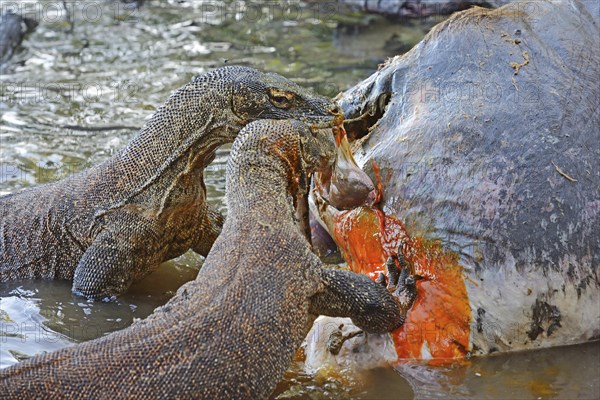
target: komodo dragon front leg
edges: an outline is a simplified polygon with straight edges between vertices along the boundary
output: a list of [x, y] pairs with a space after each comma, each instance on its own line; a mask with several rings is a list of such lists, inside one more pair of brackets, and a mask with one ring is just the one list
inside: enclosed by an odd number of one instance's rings
[[72, 290], [74, 294], [98, 300], [112, 300], [115, 294], [124, 292], [133, 281], [144, 276], [148, 265], [156, 265], [164, 259], [164, 249], [159, 248], [160, 239], [164, 234], [164, 228], [155, 221], [144, 217], [138, 213], [126, 210], [120, 210], [111, 214], [107, 220], [103, 229], [96, 235], [94, 240], [81, 257], [74, 272]]
[[[327, 288], [324, 292], [314, 295], [311, 299], [310, 311], [314, 314], [340, 317], [351, 316], [354, 324], [361, 329], [343, 335], [341, 330], [336, 330], [330, 335], [327, 347], [332, 354], [338, 354], [345, 341], [364, 333], [383, 333], [388, 332], [404, 324], [407, 314], [412, 307], [417, 297], [416, 276], [411, 273], [413, 269], [405, 259], [402, 254], [400, 245], [397, 256], [391, 255], [386, 263], [387, 279], [383, 273], [379, 273], [376, 282], [380, 284], [379, 289], [373, 288], [365, 275], [358, 275], [346, 271], [331, 269], [322, 269], [323, 279]], [[381, 288], [385, 288], [394, 298], [393, 302], [382, 292]], [[397, 306], [403, 311], [399, 317], [396, 313]], [[399, 271], [396, 261], [402, 267]]]
[[[315, 316], [324, 315], [335, 317], [350, 317], [356, 326], [369, 333], [384, 333], [389, 332], [399, 327], [405, 322], [406, 314], [413, 304], [416, 297], [416, 288], [412, 289], [414, 294], [409, 301], [404, 301], [398, 290], [393, 290], [397, 285], [391, 281], [386, 288], [385, 284], [376, 285], [367, 276], [347, 271], [328, 268], [321, 268], [321, 278], [325, 289], [311, 297], [309, 312]], [[397, 312], [400, 308], [402, 313]]]

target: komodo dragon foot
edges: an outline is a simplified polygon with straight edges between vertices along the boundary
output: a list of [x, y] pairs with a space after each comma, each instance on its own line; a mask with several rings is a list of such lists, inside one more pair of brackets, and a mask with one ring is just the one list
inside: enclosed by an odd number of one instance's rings
[[[402, 323], [404, 322], [409, 311], [417, 297], [417, 291], [416, 282], [420, 277], [412, 274], [413, 268], [404, 257], [402, 253], [402, 243], [397, 249], [397, 255], [390, 255], [386, 263], [387, 280], [384, 273], [380, 272], [376, 278], [376, 282], [387, 289], [397, 301], [402, 311]], [[333, 355], [337, 355], [345, 342], [357, 336], [364, 334], [363, 330], [355, 330], [343, 335], [343, 325], [331, 333], [327, 342], [327, 348]]]
[[[402, 252], [402, 242], [397, 249], [397, 255], [390, 255], [387, 260], [385, 265], [388, 277], [387, 289], [396, 297], [405, 313], [412, 307], [417, 296], [417, 292], [416, 281], [422, 277], [413, 274], [414, 269], [405, 258]], [[377, 281], [385, 285], [385, 277], [383, 273], [379, 273]]]

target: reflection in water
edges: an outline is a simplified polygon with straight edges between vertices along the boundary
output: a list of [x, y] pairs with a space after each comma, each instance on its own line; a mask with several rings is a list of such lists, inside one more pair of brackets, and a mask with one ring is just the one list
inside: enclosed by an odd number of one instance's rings
[[[73, 33], [58, 9], [44, 6], [57, 3], [44, 0], [28, 2], [28, 10], [39, 10], [43, 21], [9, 66], [0, 71], [0, 196], [31, 185], [56, 181], [106, 159], [123, 146], [170, 93], [207, 69], [227, 64], [241, 64], [280, 73], [324, 95], [333, 96], [370, 75], [384, 59], [411, 48], [436, 21], [428, 19], [406, 25], [392, 24], [379, 17], [348, 15], [335, 8], [320, 8], [299, 2], [146, 1], [142, 9], [123, 9], [120, 2], [95, 2], [99, 15], [83, 14], [83, 2], [67, 2], [75, 20]], [[445, 397], [450, 398], [599, 398], [598, 363], [600, 347], [595, 344], [473, 360], [470, 365], [446, 368], [409, 365], [354, 374], [304, 375], [302, 362], [295, 363], [273, 395], [280, 399], [314, 399], [339, 398], [388, 399]], [[72, 296], [69, 282], [27, 281], [0, 284], [0, 367], [5, 367], [22, 358], [94, 338], [129, 325], [136, 318], [144, 318], [156, 307], [165, 303], [183, 283], [194, 278], [202, 261], [190, 252], [175, 261], [167, 263], [113, 303], [91, 303]], [[205, 175], [209, 201], [224, 211], [224, 169], [229, 146], [222, 147]]]
[[408, 363], [397, 367], [398, 371], [407, 378], [415, 390], [415, 394], [417, 398], [479, 399], [483, 398], [494, 399], [600, 399], [600, 341], [591, 343], [557, 348], [497, 355], [470, 360], [461, 365], [455, 365], [448, 367], [434, 367], [416, 363]]

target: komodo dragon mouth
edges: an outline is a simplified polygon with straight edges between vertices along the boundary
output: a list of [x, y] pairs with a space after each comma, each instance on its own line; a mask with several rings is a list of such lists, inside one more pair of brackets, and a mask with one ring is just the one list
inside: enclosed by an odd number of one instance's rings
[[[298, 194], [296, 212], [300, 222], [300, 228], [308, 241], [312, 244], [312, 236], [309, 218], [309, 202], [314, 206], [315, 199], [310, 196], [316, 197], [333, 208], [344, 210], [364, 206], [372, 206], [378, 202], [380, 197], [372, 181], [366, 173], [359, 168], [352, 154], [343, 124], [344, 120], [343, 115], [337, 107], [330, 111], [334, 119], [323, 124], [311, 124], [311, 129], [331, 129], [335, 137], [336, 151], [336, 157], [331, 167], [319, 172], [314, 173], [315, 192]], [[313, 209], [313, 216], [317, 217], [317, 213]]]
[[379, 195], [370, 177], [362, 170], [358, 166], [352, 154], [343, 124], [343, 117], [341, 113], [334, 115], [334, 121], [333, 132], [335, 136], [337, 152], [335, 162], [332, 168], [326, 172], [315, 173], [315, 185], [319, 196], [330, 205], [338, 209], [351, 209], [362, 206], [372, 206], [378, 201]]

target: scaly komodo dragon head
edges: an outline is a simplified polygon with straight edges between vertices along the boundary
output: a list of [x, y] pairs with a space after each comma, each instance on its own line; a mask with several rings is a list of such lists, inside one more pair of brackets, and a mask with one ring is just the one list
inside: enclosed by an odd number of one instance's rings
[[[337, 107], [331, 100], [315, 94], [284, 77], [275, 73], [265, 73], [252, 68], [240, 66], [229, 66], [216, 69], [197, 77], [172, 97], [171, 107], [184, 112], [188, 121], [199, 118], [198, 124], [204, 126], [225, 141], [232, 142], [243, 127], [253, 121], [261, 119], [293, 119], [305, 122], [310, 125], [331, 126], [334, 113], [338, 112]], [[187, 99], [193, 95], [196, 103], [191, 107]], [[210, 117], [209, 125], [205, 125], [207, 116]]]
[[313, 130], [308, 125], [296, 120], [259, 120], [249, 124], [243, 129], [232, 147], [227, 174], [228, 183], [227, 193], [230, 210], [238, 203], [242, 203], [253, 195], [265, 202], [265, 198], [276, 209], [283, 209], [285, 205], [272, 203], [278, 199], [283, 203], [288, 203], [288, 197], [278, 190], [282, 183], [286, 184], [288, 194], [295, 198], [300, 194], [308, 192], [309, 176], [314, 172], [327, 170], [333, 167], [336, 159], [336, 145], [334, 136], [330, 130]]
[[249, 122], [258, 119], [295, 119], [311, 124], [328, 121], [332, 121], [332, 113], [337, 110], [337, 106], [329, 99], [315, 94], [282, 76], [275, 73], [264, 73], [250, 68], [238, 67], [242, 71], [236, 74], [237, 78], [234, 82], [233, 88], [232, 105], [233, 112], [239, 117]]

